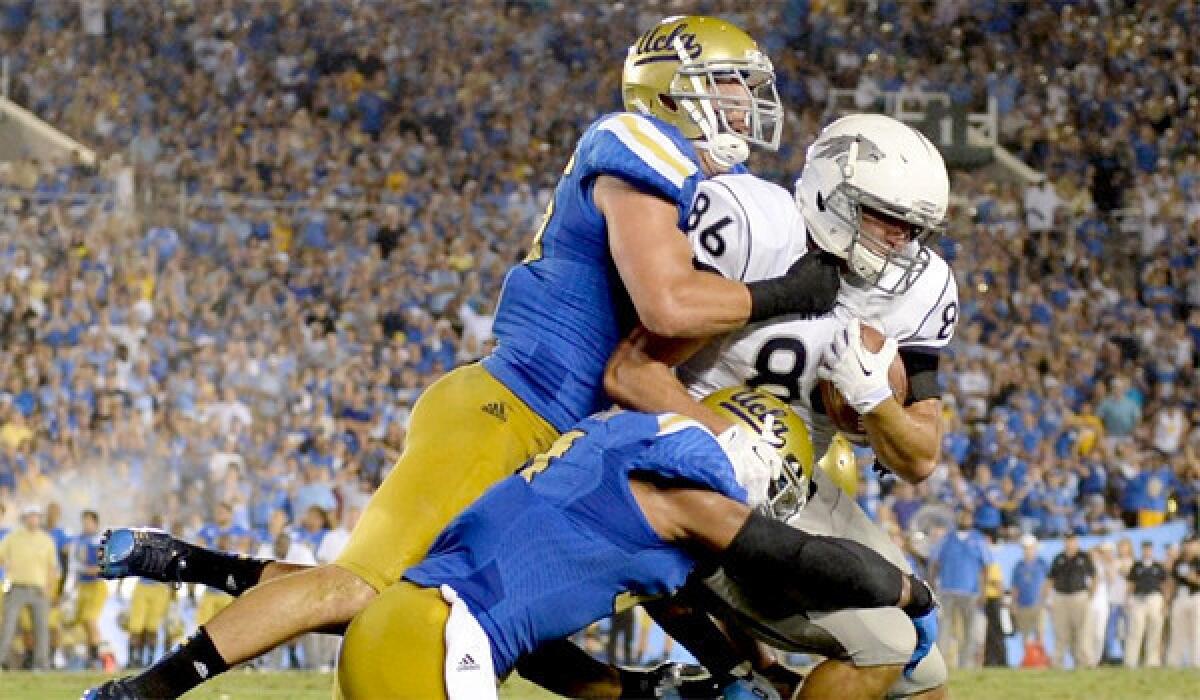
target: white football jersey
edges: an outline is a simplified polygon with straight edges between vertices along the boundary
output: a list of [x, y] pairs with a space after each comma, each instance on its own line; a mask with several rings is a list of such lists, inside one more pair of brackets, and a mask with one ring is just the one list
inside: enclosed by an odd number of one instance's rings
[[[789, 402], [811, 428], [816, 456], [823, 453], [833, 432], [828, 420], [812, 413], [812, 397], [817, 381], [817, 366], [836, 333], [855, 316], [897, 340], [901, 348], [923, 348], [935, 353], [953, 337], [958, 313], [957, 287], [948, 265], [932, 250], [929, 266], [906, 294], [891, 295], [855, 278], [844, 275], [834, 312], [820, 317], [787, 316], [748, 326], [711, 343], [678, 369], [678, 376], [697, 399], [725, 386], [744, 384], [765, 389]], [[721, 175], [700, 184], [686, 225], [697, 263], [732, 279], [750, 282], [783, 275], [808, 249], [804, 222], [788, 190], [751, 175]]]

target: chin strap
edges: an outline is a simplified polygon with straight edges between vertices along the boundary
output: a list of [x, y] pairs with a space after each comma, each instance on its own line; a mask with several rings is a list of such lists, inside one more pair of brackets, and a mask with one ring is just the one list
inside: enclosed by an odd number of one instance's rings
[[[716, 131], [719, 121], [709, 99], [682, 99], [680, 102], [690, 117], [700, 128], [704, 137], [700, 145], [718, 166], [727, 169], [746, 161], [749, 156], [749, 147], [745, 140], [735, 134]], [[679, 56], [682, 65], [687, 66], [691, 65], [692, 61], [679, 37], [673, 40], [673, 47]], [[704, 86], [699, 77], [693, 74], [688, 77], [696, 94], [705, 94]]]

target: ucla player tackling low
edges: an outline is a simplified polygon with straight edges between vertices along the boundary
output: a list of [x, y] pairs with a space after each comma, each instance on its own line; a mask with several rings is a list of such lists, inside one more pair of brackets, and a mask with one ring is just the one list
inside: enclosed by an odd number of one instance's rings
[[[765, 462], [753, 473], [737, 467], [725, 439], [684, 416], [612, 411], [583, 420], [514, 476], [497, 484], [442, 531], [424, 560], [406, 572], [391, 594], [391, 616], [356, 619], [346, 642], [350, 654], [358, 644], [404, 649], [390, 660], [398, 669], [381, 681], [341, 671], [338, 690], [346, 697], [495, 698], [495, 680], [506, 675], [522, 655], [639, 601], [668, 595], [683, 585], [699, 559], [723, 565], [743, 584], [758, 591], [765, 580], [784, 609], [908, 604], [917, 615], [933, 602], [923, 584], [903, 574], [865, 547], [834, 538], [812, 537], [750, 509], [769, 500], [769, 480], [760, 479]], [[756, 430], [763, 413], [785, 414], [786, 407], [766, 394], [735, 388], [709, 397], [704, 403], [748, 430]], [[812, 469], [807, 432], [794, 416], [776, 432], [783, 456], [801, 473]]]
[[[783, 122], [771, 64], [748, 35], [724, 21], [703, 17], [673, 17], [650, 30], [629, 50], [622, 79], [627, 112], [601, 116], [581, 137], [525, 261], [510, 270], [494, 322], [499, 346], [491, 358], [450, 372], [427, 389], [413, 408], [404, 452], [366, 508], [343, 553], [334, 564], [312, 568], [222, 554], [175, 540], [161, 532], [127, 529], [115, 531], [106, 542], [104, 574], [110, 577], [129, 575], [203, 583], [241, 596], [175, 651], [138, 677], [103, 687], [94, 697], [174, 696], [303, 632], [341, 627], [360, 614], [388, 616], [388, 588], [425, 553], [440, 529], [488, 488], [552, 443], [562, 431], [608, 403], [602, 384], [604, 365], [619, 339], [638, 321], [661, 335], [687, 337], [723, 333], [783, 313], [828, 311], [839, 283], [835, 268], [811, 258], [775, 278], [747, 284], [695, 271], [689, 246], [678, 230], [700, 181], [721, 172], [740, 172], [751, 145], [774, 148]], [[388, 649], [351, 645], [361, 653], [344, 654], [339, 662], [370, 680], [394, 668]]]
[[[949, 266], [923, 243], [939, 228], [948, 201], [948, 179], [940, 154], [922, 135], [893, 119], [877, 115], [853, 115], [834, 122], [815, 139], [793, 198], [783, 189], [748, 175], [721, 176], [699, 186], [688, 229], [699, 265], [731, 279], [750, 280], [786, 266], [813, 245], [846, 261], [835, 312], [819, 317], [786, 317], [747, 327], [704, 348], [679, 368], [677, 381], [666, 367], [688, 353], [679, 343], [643, 339], [623, 344], [610, 365], [607, 381], [615, 400], [643, 410], [681, 409], [686, 385], [693, 397], [719, 386], [740, 382], [767, 390], [786, 400], [814, 429], [814, 451], [820, 455], [831, 444], [833, 430], [816, 399], [817, 378], [828, 377], [863, 417], [867, 439], [882, 463], [907, 480], [922, 481], [935, 467], [941, 438], [941, 406], [936, 379], [938, 351], [951, 340], [957, 316], [957, 291]], [[752, 632], [776, 647], [819, 653], [829, 658], [806, 679], [800, 697], [859, 697], [939, 695], [947, 672], [936, 648], [918, 665], [905, 667], [916, 642], [913, 628], [898, 610], [848, 610], [782, 618], [761, 612], [763, 605], [719, 573], [707, 582], [722, 607]], [[807, 531], [846, 537], [869, 546], [906, 571], [905, 556], [823, 470], [814, 474], [816, 489], [807, 505], [788, 522]], [[910, 392], [905, 406], [894, 400], [886, 371], [898, 350], [909, 376]], [[882, 330], [889, 339], [878, 354], [861, 346], [859, 320]], [[856, 475], [850, 474], [843, 487], [853, 489]]]

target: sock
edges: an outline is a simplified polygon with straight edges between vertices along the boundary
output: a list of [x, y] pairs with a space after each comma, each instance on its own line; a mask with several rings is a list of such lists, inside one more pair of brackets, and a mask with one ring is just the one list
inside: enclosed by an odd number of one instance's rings
[[127, 668], [137, 668], [141, 667], [140, 658], [140, 654], [141, 646], [135, 635], [131, 635], [130, 638], [128, 650]]
[[239, 595], [258, 583], [268, 560], [251, 558], [199, 547], [191, 547], [186, 555], [185, 565], [181, 572], [181, 579], [186, 582], [199, 583], [218, 589], [235, 596]]
[[146, 642], [142, 648], [140, 657], [143, 667], [153, 663], [155, 656], [155, 642]]
[[194, 634], [148, 669], [127, 681], [130, 690], [139, 697], [176, 698], [213, 677], [228, 670], [229, 666], [214, 646], [204, 627], [200, 627]]
[[88, 645], [88, 662], [96, 662], [99, 658], [99, 649], [98, 645]]

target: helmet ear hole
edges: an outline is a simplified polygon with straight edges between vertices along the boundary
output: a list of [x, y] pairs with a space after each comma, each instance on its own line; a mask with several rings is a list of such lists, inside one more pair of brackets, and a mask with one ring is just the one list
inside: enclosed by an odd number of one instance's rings
[[678, 112], [679, 108], [677, 103], [674, 98], [667, 94], [659, 93], [658, 98], [661, 104], [667, 109], [672, 112]]
[[825, 212], [826, 210], [824, 199], [821, 193], [817, 192], [816, 201], [817, 207], [819, 212]]

